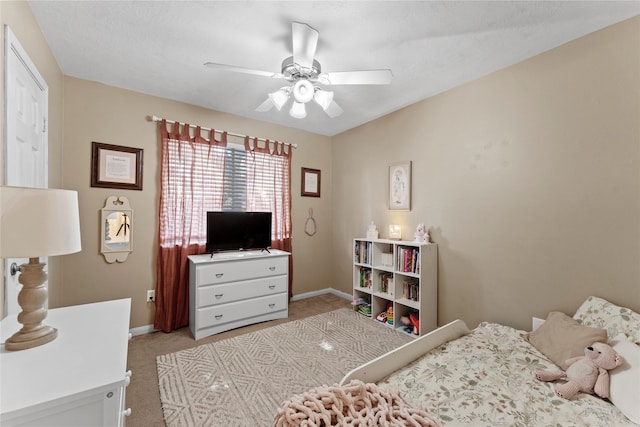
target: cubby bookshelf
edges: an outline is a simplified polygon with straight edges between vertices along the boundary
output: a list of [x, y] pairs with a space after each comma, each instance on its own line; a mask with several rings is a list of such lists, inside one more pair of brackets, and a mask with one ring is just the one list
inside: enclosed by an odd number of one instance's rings
[[420, 321], [419, 335], [423, 335], [437, 328], [437, 245], [433, 243], [421, 243], [410, 241], [356, 238], [353, 242], [353, 291], [354, 309], [376, 321], [380, 313], [388, 313], [392, 316], [391, 321], [381, 323], [401, 331], [406, 332], [399, 318], [413, 314]]

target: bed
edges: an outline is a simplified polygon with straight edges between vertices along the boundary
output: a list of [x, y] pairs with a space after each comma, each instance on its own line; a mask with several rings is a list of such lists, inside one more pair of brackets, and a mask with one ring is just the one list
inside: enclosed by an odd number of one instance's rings
[[[411, 405], [426, 411], [444, 425], [528, 426], [541, 425], [566, 426], [632, 426], [640, 424], [640, 315], [627, 308], [621, 307], [592, 295], [583, 303], [572, 317], [558, 312], [549, 313], [544, 325], [530, 333], [494, 323], [482, 323], [471, 332], [462, 321], [457, 320], [361, 366], [348, 373], [339, 384], [345, 386], [355, 380], [384, 386], [397, 392]], [[593, 395], [579, 394], [571, 400], [562, 399], [554, 394], [556, 383], [536, 381], [535, 372], [541, 370], [558, 370], [567, 353], [578, 351], [582, 355], [583, 348], [603, 336], [624, 359], [624, 364], [610, 372], [610, 401]]]

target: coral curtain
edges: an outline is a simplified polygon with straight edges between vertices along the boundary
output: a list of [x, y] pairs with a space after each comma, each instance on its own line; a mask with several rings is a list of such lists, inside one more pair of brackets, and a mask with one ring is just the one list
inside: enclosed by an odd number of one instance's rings
[[[291, 213], [291, 169], [292, 147], [276, 141], [267, 141], [262, 143], [256, 138], [245, 137], [245, 150], [247, 154], [247, 211], [255, 211], [272, 212], [273, 216], [272, 228], [272, 247], [292, 253], [292, 245], [291, 232], [292, 228]], [[289, 297], [292, 297], [293, 263], [293, 254], [289, 260], [289, 282], [288, 287]]]
[[222, 204], [225, 152], [227, 141], [227, 133], [223, 132], [220, 141], [215, 139], [215, 131], [211, 129], [209, 140], [202, 136], [201, 127], [195, 127], [194, 137], [190, 136], [190, 126], [186, 124], [174, 123], [172, 131], [168, 130], [166, 120], [162, 120], [160, 127], [162, 143], [161, 162], [161, 188], [159, 214], [156, 302], [155, 328], [168, 332], [189, 324], [189, 307], [188, 256], [204, 252], [206, 241], [206, 211], [221, 210]]
[[[189, 275], [188, 256], [206, 252], [206, 211], [221, 211], [223, 207], [225, 159], [227, 147], [227, 133], [223, 132], [219, 141], [215, 139], [215, 130], [210, 131], [208, 140], [200, 127], [195, 127], [194, 136], [189, 135], [191, 127], [187, 124], [174, 123], [170, 132], [166, 120], [162, 120], [160, 127], [162, 144], [161, 161], [161, 187], [159, 215], [156, 302], [155, 328], [168, 332], [189, 324]], [[291, 252], [291, 146], [275, 141], [262, 144], [247, 137], [245, 143], [247, 184], [246, 193], [246, 211], [273, 212], [272, 247]], [[292, 296], [292, 260], [289, 265], [289, 296]]]

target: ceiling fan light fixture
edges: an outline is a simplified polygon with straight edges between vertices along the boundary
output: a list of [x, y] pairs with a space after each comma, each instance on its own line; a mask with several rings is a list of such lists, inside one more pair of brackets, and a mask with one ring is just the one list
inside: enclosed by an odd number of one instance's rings
[[332, 91], [328, 91], [320, 89], [317, 89], [314, 94], [314, 100], [317, 104], [321, 106], [324, 111], [327, 111], [333, 100], [334, 92]]
[[314, 95], [314, 88], [311, 82], [305, 79], [300, 79], [294, 84], [293, 89], [293, 95], [295, 99], [298, 103], [306, 103], [313, 99]]
[[269, 98], [278, 111], [280, 111], [289, 98], [289, 93], [287, 88], [282, 88], [275, 92], [269, 93]]
[[329, 117], [333, 118], [341, 115], [344, 111], [334, 100], [334, 92], [321, 89], [317, 84], [324, 85], [390, 85], [393, 75], [390, 69], [361, 70], [322, 72], [321, 64], [314, 58], [318, 44], [319, 32], [307, 24], [292, 21], [292, 55], [283, 60], [281, 66], [281, 73], [276, 73], [236, 66], [209, 62], [205, 66], [218, 70], [248, 74], [285, 80], [287, 85], [274, 92], [268, 94], [267, 99], [255, 109], [259, 112], [269, 112], [274, 106], [279, 112], [288, 102], [289, 98], [293, 98], [293, 102], [288, 113], [295, 118], [303, 118], [307, 116], [305, 104], [313, 99]]
[[296, 118], [301, 119], [305, 118], [307, 114], [306, 111], [305, 104], [300, 102], [294, 101], [289, 113], [292, 117]]

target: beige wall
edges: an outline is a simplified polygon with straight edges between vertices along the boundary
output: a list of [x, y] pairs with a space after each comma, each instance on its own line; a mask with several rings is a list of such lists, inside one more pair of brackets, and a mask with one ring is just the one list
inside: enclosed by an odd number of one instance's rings
[[[526, 61], [424, 101], [335, 137], [332, 162], [334, 186], [333, 258], [335, 287], [349, 293], [352, 271], [350, 259], [351, 239], [365, 234], [368, 222], [373, 219], [382, 231], [391, 222], [403, 225], [405, 236], [412, 238], [417, 222], [426, 222], [439, 246], [439, 324], [461, 317], [472, 326], [483, 320], [503, 322], [526, 330], [531, 324], [531, 316], [544, 317], [551, 309], [573, 313], [586, 296], [595, 294], [640, 312], [640, 17], [592, 34]], [[413, 161], [413, 210], [395, 214], [387, 210], [387, 164], [405, 160]]]
[[[23, 1], [0, 1], [0, 20], [2, 24], [0, 44], [4, 53], [4, 26], [8, 25], [48, 85], [49, 95], [48, 114], [49, 165], [48, 176], [49, 186], [53, 188], [64, 188], [61, 175], [61, 162], [63, 150], [62, 144], [63, 90], [63, 75], [36, 22], [27, 3]], [[61, 282], [63, 274], [60, 257], [51, 257], [47, 266], [50, 288], [50, 304], [55, 306], [55, 302], [59, 297], [58, 288], [55, 284]], [[0, 181], [4, 182], [4, 163], [2, 158], [4, 150], [4, 137], [0, 142]], [[0, 313], [4, 310], [4, 281], [0, 279]], [[4, 130], [4, 100], [1, 105], [0, 123]], [[0, 81], [4, 83], [4, 54], [0, 70]], [[0, 99], [4, 99], [4, 84], [0, 84]], [[0, 265], [0, 274], [4, 268]]]
[[[153, 323], [154, 305], [146, 302], [146, 289], [155, 289], [156, 281], [157, 209], [159, 201], [159, 162], [160, 148], [158, 124], [147, 119], [152, 115], [227, 131], [279, 140], [299, 144], [293, 154], [292, 178], [293, 200], [294, 295], [330, 286], [331, 206], [331, 149], [330, 138], [264, 123], [70, 77], [65, 77], [64, 124], [64, 145], [63, 176], [66, 187], [79, 191], [83, 252], [64, 257], [65, 279], [60, 285], [62, 297], [57, 305], [71, 305], [127, 297], [132, 297], [132, 328]], [[143, 191], [121, 190], [90, 187], [91, 141], [140, 148], [144, 150]], [[100, 224], [99, 211], [109, 195], [127, 196], [134, 211], [132, 226], [134, 251], [124, 263], [107, 264], [99, 253]], [[300, 169], [303, 166], [322, 170], [322, 198], [300, 197]], [[306, 235], [303, 228], [309, 208], [313, 208], [319, 232], [311, 238]]]

